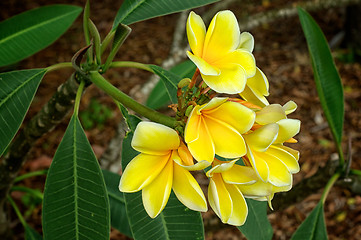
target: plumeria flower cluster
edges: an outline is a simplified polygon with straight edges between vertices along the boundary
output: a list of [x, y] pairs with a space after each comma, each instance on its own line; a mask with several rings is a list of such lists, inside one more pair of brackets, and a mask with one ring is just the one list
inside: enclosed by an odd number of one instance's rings
[[[247, 217], [248, 210], [245, 198], [250, 198], [261, 201], [268, 201], [271, 207], [271, 201], [275, 193], [290, 190], [292, 186], [292, 174], [299, 172], [299, 152], [283, 144], [298, 142], [293, 138], [300, 130], [300, 121], [286, 117], [298, 108], [292, 100], [282, 106], [278, 104], [270, 104], [266, 98], [269, 94], [269, 85], [266, 76], [256, 65], [253, 54], [254, 40], [251, 34], [247, 32], [240, 33], [237, 20], [231, 11], [221, 11], [215, 15], [207, 30], [200, 16], [191, 11], [186, 27], [191, 50], [186, 53], [197, 68], [192, 80], [181, 81], [178, 90], [177, 118], [179, 125], [174, 129], [157, 123], [142, 122], [137, 125], [132, 142], [132, 147], [140, 153], [127, 166], [120, 181], [119, 190], [125, 192], [136, 192], [141, 190], [144, 207], [150, 217], [155, 218], [165, 207], [172, 190], [182, 204], [195, 211], [207, 211], [209, 205], [223, 222], [238, 226], [244, 224]], [[190, 172], [207, 169], [206, 175], [209, 179], [207, 200], [196, 180]], [[222, 97], [216, 96], [223, 93]]]

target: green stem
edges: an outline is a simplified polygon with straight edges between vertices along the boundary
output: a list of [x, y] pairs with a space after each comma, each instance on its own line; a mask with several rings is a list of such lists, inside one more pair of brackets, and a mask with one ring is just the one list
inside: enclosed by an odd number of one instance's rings
[[84, 89], [85, 83], [86, 82], [82, 81], [81, 82], [78, 89], [75, 100], [74, 109], [74, 115], [77, 116], [78, 114], [80, 102], [82, 94]]
[[343, 167], [345, 163], [345, 162], [344, 158], [341, 144], [337, 144], [336, 142], [337, 148], [337, 149], [339, 156], [339, 163], [340, 167]]
[[127, 67], [136, 68], [148, 71], [154, 73], [154, 71], [146, 64], [136, 62], [128, 61], [115, 61], [117, 62], [113, 62], [110, 64], [110, 68]]
[[322, 195], [321, 200], [323, 203], [324, 204], [330, 190], [334, 184], [340, 176], [340, 173], [338, 172], [336, 172], [330, 179], [326, 185], [324, 191]]
[[116, 30], [111, 30], [113, 31], [110, 31], [104, 39], [102, 43], [101, 44], [101, 55], [102, 55], [111, 41], [112, 40], [114, 39], [115, 31]]
[[355, 175], [361, 176], [361, 171], [356, 169], [351, 169], [350, 172], [350, 174]]
[[139, 114], [151, 120], [152, 121], [157, 122], [170, 127], [174, 128], [176, 124], [176, 120], [173, 118], [162, 114], [139, 103], [118, 89], [111, 84], [104, 78], [103, 78], [101, 74], [96, 71], [90, 71], [90, 77], [92, 82], [101, 89], [114, 99], [118, 101], [124, 105], [124, 106], [129, 108], [133, 110]]
[[17, 191], [30, 193], [30, 194], [39, 198], [43, 200], [43, 195], [42, 193], [37, 191], [33, 189], [22, 186], [13, 186], [11, 189], [11, 191]]
[[47, 174], [48, 170], [47, 169], [45, 170], [41, 170], [32, 172], [25, 174], [22, 175], [15, 178], [14, 183], [19, 182], [27, 178], [34, 177], [34, 176], [38, 176]]
[[24, 227], [24, 229], [27, 225], [26, 222], [21, 213], [19, 209], [13, 199], [8, 195], [7, 198], [8, 202], [9, 201], [18, 217], [20, 221]]
[[72, 68], [72, 63], [70, 62], [63, 62], [65, 63], [61, 63], [55, 64], [46, 68], [48, 74], [49, 71], [50, 72], [61, 69], [66, 68]]

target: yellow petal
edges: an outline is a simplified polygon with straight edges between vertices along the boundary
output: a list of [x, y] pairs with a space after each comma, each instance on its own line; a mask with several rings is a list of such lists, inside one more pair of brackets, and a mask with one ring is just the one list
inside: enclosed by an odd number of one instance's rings
[[292, 182], [292, 176], [290, 172], [288, 170], [284, 163], [277, 158], [269, 154], [265, 154], [263, 158], [267, 164], [269, 169], [269, 176], [268, 181], [274, 185], [279, 187], [284, 186], [290, 185]]
[[206, 34], [203, 52], [203, 58], [207, 61], [211, 63], [216, 60], [220, 58], [226, 54], [233, 51], [238, 47], [240, 40], [240, 32], [237, 20], [234, 14], [231, 11], [227, 10], [218, 12], [213, 18], [210, 24]]
[[241, 134], [235, 129], [229, 125], [217, 119], [212, 118], [208, 116], [204, 116], [204, 121], [206, 124], [210, 134], [211, 135], [215, 150], [215, 153], [220, 156], [226, 158], [234, 158], [241, 157], [246, 154], [246, 148], [244, 140]]
[[163, 169], [166, 164], [170, 158], [170, 154], [164, 155], [150, 155], [141, 153], [131, 160], [131, 161], [127, 166], [121, 178], [119, 186], [119, 190], [123, 192], [136, 192], [140, 190], [145, 187], [153, 181]]
[[195, 211], [199, 211], [203, 212], [207, 211], [207, 203], [204, 195], [199, 185], [192, 175], [186, 170], [177, 164], [174, 164], [173, 186], [173, 190], [180, 202], [181, 202], [186, 206], [191, 209]]
[[[182, 162], [182, 164], [189, 166], [193, 165], [193, 157], [189, 151], [186, 145], [182, 142], [181, 143], [181, 144], [177, 151], [177, 153], [179, 156]], [[176, 152], [175, 150], [174, 152]]]
[[234, 165], [232, 168], [227, 171], [222, 172], [222, 176], [224, 181], [229, 184], [251, 184], [257, 181], [258, 177], [252, 167], [242, 166], [238, 165]]
[[227, 223], [227, 222], [230, 217], [232, 213], [232, 202], [231, 197], [224, 183], [220, 174], [216, 172], [210, 180], [209, 186], [208, 189], [208, 197], [209, 203], [212, 208], [216, 214], [221, 220], [223, 223]]
[[263, 201], [268, 201], [270, 195], [271, 197], [274, 193], [288, 191], [292, 188], [292, 185], [285, 186], [281, 187], [277, 187], [268, 182], [258, 181], [256, 183], [249, 185], [235, 185], [238, 187], [245, 197]]
[[298, 162], [299, 159], [299, 151], [296, 150], [286, 146], [280, 145], [282, 144], [279, 144], [275, 145], [279, 148], [280, 148], [286, 151], [292, 155]]
[[157, 123], [151, 122], [142, 122], [138, 124], [134, 134], [131, 145], [136, 150], [143, 153], [157, 155], [163, 155], [167, 153], [171, 150], [178, 148], [180, 143], [179, 137], [176, 131], [166, 126]]
[[293, 174], [299, 172], [300, 168], [298, 162], [294, 156], [290, 153], [287, 151], [283, 149], [273, 145], [267, 150], [267, 154], [269, 154], [279, 159], [279, 160], [283, 162], [283, 163], [287, 168], [289, 172]]
[[274, 123], [282, 119], [286, 119], [286, 115], [281, 105], [277, 104], [272, 104], [265, 107], [256, 113], [256, 122], [262, 125], [265, 125], [270, 123]]
[[206, 32], [206, 28], [202, 19], [200, 16], [191, 11], [187, 20], [187, 24], [186, 28], [188, 40], [193, 53], [197, 56], [202, 56], [202, 54]]
[[262, 72], [257, 66], [255, 75], [247, 80], [247, 85], [251, 90], [257, 94], [265, 96], [268, 96], [269, 94], [269, 83], [267, 78], [263, 72]]
[[239, 103], [233, 102], [228, 101], [220, 106], [214, 111], [207, 113], [207, 116], [211, 117], [215, 119], [219, 119], [236, 129], [238, 132], [242, 134], [250, 130], [254, 123], [255, 118], [255, 114], [254, 111], [253, 111]]
[[204, 169], [212, 164], [211, 163], [211, 162], [205, 160], [198, 162], [195, 164], [193, 164], [193, 157], [192, 160], [192, 164], [187, 163], [186, 165], [183, 160], [181, 158], [178, 152], [174, 151], [173, 151], [172, 155], [172, 159], [180, 166], [189, 171], [195, 171]]
[[244, 136], [245, 139], [247, 144], [255, 151], [262, 152], [266, 151], [271, 144], [276, 140], [278, 134], [279, 128], [278, 124], [274, 123], [273, 123], [262, 126], [261, 128], [260, 128], [249, 134], [245, 135]]
[[286, 115], [287, 115], [294, 112], [297, 108], [297, 104], [293, 101], [288, 101], [287, 103], [283, 105], [283, 109], [285, 110]]
[[269, 174], [270, 170], [267, 164], [263, 158], [264, 154], [264, 153], [253, 151], [252, 150], [252, 149], [248, 147], [247, 150], [247, 156], [252, 166], [257, 174], [263, 181], [267, 182], [269, 177]]
[[261, 107], [264, 107], [269, 104], [268, 100], [261, 94], [251, 89], [246, 85], [244, 90], [239, 94], [242, 98], [248, 102], [249, 102]]
[[227, 221], [228, 224], [236, 226], [239, 226], [244, 224], [246, 220], [248, 213], [248, 208], [245, 200], [243, 195], [239, 189], [234, 185], [229, 184], [225, 184], [226, 188], [229, 193], [232, 200], [232, 211], [231, 215]]
[[198, 114], [200, 107], [201, 106], [195, 106], [191, 112], [191, 113], [187, 121], [187, 123], [184, 131], [185, 137], [185, 142], [187, 143], [195, 141], [199, 136], [199, 130], [201, 122], [202, 122], [201, 119], [200, 113]]
[[234, 94], [239, 93], [243, 91], [245, 87], [247, 79], [245, 72], [243, 68], [236, 64], [232, 64], [227, 68], [222, 68], [220, 73], [221, 74], [217, 76], [211, 75], [205, 75], [201, 72], [202, 77], [205, 83], [213, 90], [220, 93]]
[[188, 143], [188, 148], [194, 158], [199, 162], [203, 160], [205, 160], [209, 162], [212, 162], [214, 158], [215, 154], [215, 150], [213, 142], [210, 134], [204, 121], [202, 116], [199, 126], [198, 131], [198, 138], [195, 140], [191, 142], [187, 142], [187, 137], [186, 139], [187, 145]]
[[213, 65], [210, 64], [202, 58], [192, 54], [191, 52], [187, 51], [187, 55], [192, 62], [197, 66], [200, 71], [202, 75], [209, 76], [219, 76], [221, 72], [221, 70], [217, 67]]
[[300, 128], [300, 124], [301, 124], [300, 120], [294, 119], [283, 119], [277, 122], [277, 123], [279, 126], [279, 131], [276, 141], [275, 139], [275, 143], [282, 143], [293, 137], [299, 132]]
[[214, 111], [215, 111], [221, 106], [228, 101], [228, 97], [214, 97], [206, 104], [202, 105], [199, 109], [199, 114], [209, 114]]
[[206, 174], [208, 177], [212, 177], [214, 173], [220, 173], [226, 171], [227, 171], [233, 167], [236, 161], [240, 160], [238, 159], [237, 159], [230, 161], [220, 161], [216, 159], [215, 160], [215, 161], [217, 164], [209, 170]]
[[240, 36], [240, 43], [238, 47], [240, 49], [246, 50], [247, 51], [252, 52], [254, 48], [254, 39], [252, 35], [248, 32], [242, 32]]
[[152, 183], [145, 187], [142, 191], [142, 198], [144, 207], [146, 211], [151, 218], [154, 218], [163, 210], [167, 203], [171, 192], [173, 181], [173, 161], [168, 161], [167, 165], [166, 165], [162, 171]]

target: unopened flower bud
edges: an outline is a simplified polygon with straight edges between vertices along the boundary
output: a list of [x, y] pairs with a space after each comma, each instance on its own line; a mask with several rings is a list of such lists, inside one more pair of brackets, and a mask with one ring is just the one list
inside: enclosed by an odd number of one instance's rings
[[191, 79], [189, 78], [185, 78], [181, 80], [178, 84], [178, 88], [182, 88], [188, 86], [191, 81]]

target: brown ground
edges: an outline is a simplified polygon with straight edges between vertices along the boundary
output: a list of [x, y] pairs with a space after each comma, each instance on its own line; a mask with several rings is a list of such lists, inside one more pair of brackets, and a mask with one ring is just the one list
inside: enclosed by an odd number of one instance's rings
[[[298, 18], [294, 17], [285, 20], [281, 20], [250, 30], [255, 38], [255, 55], [258, 65], [268, 77], [270, 84], [270, 102], [283, 104], [292, 99], [298, 104], [298, 110], [290, 117], [302, 120], [301, 132], [297, 137], [299, 143], [294, 147], [301, 151], [300, 163], [302, 171], [294, 176], [296, 182], [311, 175], [331, 157], [336, 151], [322, 113], [314, 82], [307, 49]], [[166, 58], [171, 45], [177, 14], [132, 25], [133, 31], [116, 59], [159, 64]], [[361, 231], [361, 197], [341, 188], [333, 188], [325, 204], [325, 215], [329, 239], [360, 239]], [[353, 158], [352, 167], [361, 170], [361, 136], [360, 132], [361, 68], [360, 63], [346, 63], [335, 60], [345, 88], [345, 112], [344, 143], [350, 137], [352, 141]], [[45, 67], [63, 61], [69, 61], [74, 53], [84, 45], [81, 21], [80, 17], [69, 31], [51, 46], [20, 63], [17, 69]], [[288, 239], [317, 203], [321, 195], [319, 191], [301, 203], [296, 204], [281, 212], [270, 214], [269, 218], [274, 229], [274, 239]], [[47, 168], [66, 127], [67, 119], [53, 131], [38, 141], [21, 173]], [[51, 96], [59, 84], [65, 81], [72, 71], [57, 71], [48, 75], [44, 78], [26, 119], [34, 115]], [[112, 22], [121, 1], [106, 0], [101, 2], [91, 1], [91, 17], [100, 30], [102, 38], [111, 27]], [[313, 14], [329, 40], [344, 28], [345, 9], [330, 9]], [[126, 92], [143, 83], [149, 78], [149, 74], [140, 70], [126, 69], [108, 72], [107, 76], [117, 86]], [[118, 111], [113, 111], [114, 118], [108, 120], [105, 128], [101, 130], [91, 129], [87, 133], [97, 155], [100, 156], [114, 134], [114, 130], [120, 117]], [[4, 19], [29, 9], [50, 3], [44, 0], [35, 1], [27, 0], [6, 0], [0, 2], [0, 20]], [[257, 1], [252, 3], [234, 4], [229, 8], [239, 17], [264, 11], [286, 5], [287, 1], [278, 0], [276, 1]], [[87, 91], [82, 102], [81, 109], [86, 109], [92, 98], [96, 98], [103, 104], [115, 109], [111, 100], [92, 85]], [[242, 237], [237, 229], [230, 227], [216, 231], [206, 233], [207, 239], [238, 239]], [[41, 229], [41, 209], [39, 205], [29, 215], [27, 220], [30, 225], [39, 230]], [[42, 190], [45, 178], [39, 177], [24, 181], [25, 185]], [[85, 1], [53, 0], [51, 3], [66, 3], [82, 6]], [[12, 225], [16, 233], [22, 231], [22, 227], [14, 215]], [[126, 239], [114, 230], [111, 235], [113, 239]], [[22, 239], [24, 234], [18, 233], [16, 239]], [[20, 199], [21, 194], [14, 194], [14, 198]], [[197, 9], [197, 13], [203, 13], [205, 9]], [[336, 49], [337, 54], [343, 52]]]

